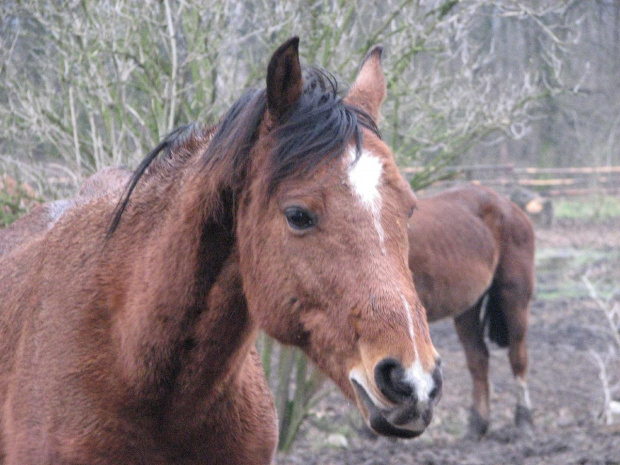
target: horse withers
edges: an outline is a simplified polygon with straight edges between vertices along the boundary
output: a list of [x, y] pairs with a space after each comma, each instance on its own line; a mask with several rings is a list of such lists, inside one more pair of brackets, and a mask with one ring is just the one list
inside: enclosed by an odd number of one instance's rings
[[260, 328], [282, 343], [298, 345], [358, 406], [369, 426], [382, 435], [413, 438], [426, 430], [442, 390], [440, 362], [429, 336], [428, 325], [407, 265], [407, 219], [417, 203], [375, 126], [386, 90], [378, 47], [369, 52], [348, 94], [342, 99], [331, 76], [313, 68], [303, 73], [298, 59], [298, 39], [292, 38], [275, 51], [268, 66], [266, 89], [246, 92], [213, 129], [191, 126], [175, 129], [140, 164], [124, 189], [95, 190], [90, 199], [73, 203], [0, 258], [0, 464], [267, 464], [273, 460], [277, 437], [276, 414], [253, 342]]
[[473, 382], [473, 402], [468, 433], [476, 437], [486, 433], [489, 423], [489, 354], [485, 340], [485, 327], [488, 327], [489, 338], [500, 346], [507, 347], [511, 366], [517, 385], [517, 404], [515, 419], [518, 426], [528, 431], [532, 427], [531, 404], [526, 382], [527, 360], [526, 336], [530, 304], [534, 286], [534, 232], [530, 220], [518, 206], [492, 190], [478, 185], [470, 184], [419, 200], [418, 209], [409, 221], [409, 265], [412, 271], [417, 292], [426, 308], [429, 322], [452, 316], [461, 343], [464, 349], [468, 366]]

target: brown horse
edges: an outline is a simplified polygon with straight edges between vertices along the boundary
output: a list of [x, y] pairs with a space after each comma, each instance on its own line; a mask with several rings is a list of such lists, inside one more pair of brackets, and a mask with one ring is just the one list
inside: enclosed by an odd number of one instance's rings
[[409, 221], [409, 265], [412, 271], [417, 292], [426, 308], [429, 322], [453, 316], [458, 335], [465, 352], [468, 365], [473, 381], [473, 404], [469, 425], [469, 433], [478, 437], [487, 431], [489, 420], [488, 350], [484, 338], [485, 326], [488, 326], [489, 338], [500, 346], [509, 348], [509, 360], [517, 383], [518, 397], [515, 418], [517, 425], [530, 430], [532, 423], [530, 401], [526, 381], [527, 360], [526, 337], [530, 304], [534, 283], [534, 233], [531, 222], [518, 206], [490, 189], [472, 184], [450, 190], [418, 201], [418, 209]]
[[12, 248], [0, 261], [0, 464], [267, 464], [273, 460], [277, 434], [275, 409], [253, 344], [259, 328], [280, 341], [301, 347], [358, 406], [370, 427], [380, 434], [411, 438], [424, 432], [441, 392], [441, 365], [428, 333], [428, 325], [407, 265], [407, 219], [417, 202], [375, 126], [386, 90], [378, 47], [369, 52], [349, 93], [340, 99], [333, 79], [315, 68], [302, 73], [298, 56], [298, 38], [292, 38], [275, 51], [268, 66], [266, 88], [244, 94], [213, 129], [191, 126], [175, 130], [148, 155], [131, 177], [126, 191], [95, 189], [89, 200], [75, 202], [20, 244]]

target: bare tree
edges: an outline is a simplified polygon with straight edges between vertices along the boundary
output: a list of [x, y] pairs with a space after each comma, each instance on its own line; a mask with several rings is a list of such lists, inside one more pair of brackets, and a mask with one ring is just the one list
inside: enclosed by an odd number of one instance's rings
[[587, 272], [582, 277], [582, 281], [586, 287], [589, 294], [601, 312], [603, 322], [602, 329], [605, 334], [609, 335], [611, 339], [607, 345], [606, 353], [602, 354], [590, 348], [590, 354], [598, 366], [603, 398], [603, 405], [599, 417], [603, 423], [608, 425], [614, 423], [614, 415], [620, 415], [620, 396], [620, 379], [614, 381], [613, 374], [609, 372], [608, 367], [617, 366], [620, 358], [620, 303], [614, 300], [616, 293], [612, 291], [608, 298], [601, 297], [596, 285], [591, 281]]
[[[373, 43], [384, 43], [390, 91], [382, 130], [403, 163], [423, 165], [428, 168], [413, 181], [417, 185], [427, 184], [443, 174], [440, 168], [455, 161], [479, 141], [499, 131], [516, 138], [522, 137], [536, 112], [538, 97], [551, 91], [562, 63], [561, 19], [569, 3], [562, 1], [541, 1], [538, 8], [527, 7], [525, 3], [503, 0], [491, 6], [480, 0], [458, 2], [451, 0], [390, 0], [377, 5], [373, 2], [331, 0], [270, 2], [170, 0], [140, 2], [123, 0], [54, 2], [39, 0], [22, 0], [2, 4], [0, 91], [0, 153], [59, 158], [80, 177], [107, 164], [132, 164], [175, 125], [192, 120], [212, 122], [247, 85], [258, 85], [266, 54], [283, 38], [297, 33], [303, 37], [302, 53], [307, 62], [335, 70], [345, 81], [351, 77], [360, 58]], [[527, 52], [507, 60], [512, 49], [504, 44], [511, 36], [499, 33], [510, 28], [522, 28], [521, 37], [533, 36], [548, 64], [544, 73], [528, 64]]]

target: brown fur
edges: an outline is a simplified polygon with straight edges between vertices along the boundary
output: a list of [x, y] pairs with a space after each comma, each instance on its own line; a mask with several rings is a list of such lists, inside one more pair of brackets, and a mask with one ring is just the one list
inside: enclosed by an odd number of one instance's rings
[[115, 194], [119, 194], [129, 179], [130, 172], [121, 168], [109, 167], [103, 169], [86, 179], [81, 185], [75, 198], [71, 200], [61, 200], [47, 203], [36, 206], [26, 215], [0, 231], [0, 257], [51, 228], [56, 221], [69, 209], [81, 204], [85, 204], [96, 198]]
[[417, 291], [426, 308], [429, 322], [453, 316], [459, 337], [464, 348], [474, 384], [472, 428], [477, 435], [486, 432], [489, 416], [488, 352], [484, 339], [484, 325], [480, 317], [484, 295], [488, 295], [487, 314], [484, 321], [489, 325], [491, 339], [509, 347], [509, 357], [514, 376], [525, 381], [527, 366], [526, 336], [529, 308], [534, 286], [534, 233], [530, 220], [516, 205], [490, 189], [472, 184], [460, 187], [418, 201], [418, 209], [410, 219], [409, 240], [409, 261]]
[[[109, 180], [87, 188], [53, 221], [41, 214], [31, 234], [0, 259], [0, 464], [266, 464], [272, 461], [277, 438], [276, 414], [253, 343], [259, 328], [283, 342], [298, 345], [358, 404], [368, 422], [385, 434], [419, 435], [427, 425], [440, 392], [440, 377], [424, 314], [407, 267], [406, 214], [416, 200], [398, 172], [391, 153], [372, 131], [364, 130], [363, 148], [379, 156], [384, 167], [381, 189], [385, 252], [380, 249], [371, 219], [347, 184], [348, 161], [341, 155], [310, 173], [287, 178], [269, 196], [266, 177], [279, 121], [301, 93], [289, 86], [302, 86], [299, 74], [288, 80], [285, 70], [299, 73], [296, 38], [279, 48], [272, 58], [267, 85], [268, 106], [245, 166], [237, 166], [218, 152], [206, 171], [201, 155], [211, 149], [213, 130], [195, 130], [160, 162], [152, 165], [131, 195], [131, 200], [111, 235], [108, 228], [120, 196], [119, 185]], [[398, 379], [398, 387], [411, 389], [411, 395], [388, 399], [375, 379], [375, 368], [382, 360], [395, 360], [407, 367], [415, 360], [438, 384], [430, 399], [418, 403], [415, 383]], [[315, 227], [304, 232], [291, 229], [284, 214], [290, 205], [304, 207], [319, 219]], [[384, 405], [381, 411], [352, 387], [348, 374], [354, 367], [365, 374], [368, 390]], [[373, 86], [372, 74], [381, 70], [375, 65], [370, 76], [362, 69], [367, 85]], [[391, 424], [387, 416], [407, 419]], [[366, 103], [350, 99], [352, 105]]]

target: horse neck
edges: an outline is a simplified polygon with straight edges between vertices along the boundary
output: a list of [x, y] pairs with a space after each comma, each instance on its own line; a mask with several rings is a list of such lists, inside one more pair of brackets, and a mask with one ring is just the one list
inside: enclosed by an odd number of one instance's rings
[[[232, 197], [218, 184], [216, 172], [201, 178], [195, 175], [197, 171], [190, 163], [180, 175], [173, 176], [175, 188], [142, 189], [131, 202], [141, 205], [124, 219], [125, 231], [118, 229], [118, 243], [135, 241], [135, 231], [146, 232], [147, 241], [134, 249], [140, 251], [123, 260], [132, 270], [126, 277], [125, 295], [116, 297], [123, 301], [116, 326], [120, 339], [119, 353], [125, 377], [132, 386], [132, 390], [153, 401], [165, 401], [170, 407], [170, 399], [182, 399], [185, 403], [210, 396], [210, 391], [221, 388], [228, 381], [250, 348], [255, 330], [248, 315], [242, 290], [235, 244]], [[154, 222], [152, 217], [142, 212], [145, 206], [157, 204], [159, 219]]]

